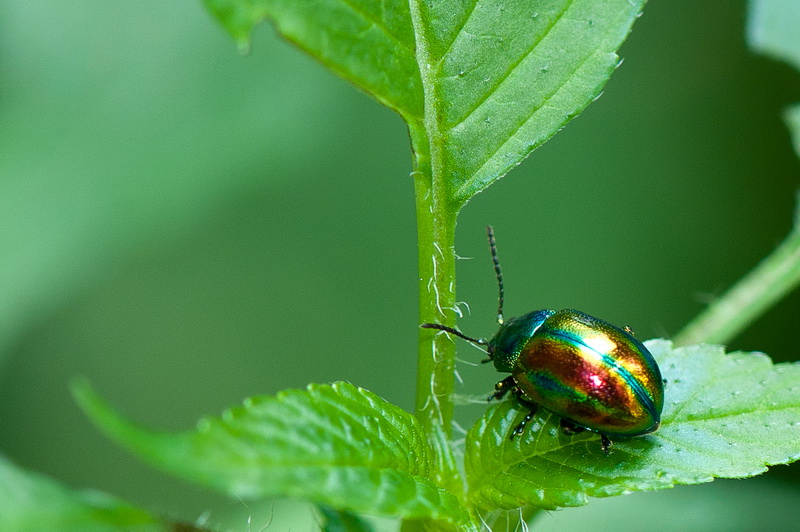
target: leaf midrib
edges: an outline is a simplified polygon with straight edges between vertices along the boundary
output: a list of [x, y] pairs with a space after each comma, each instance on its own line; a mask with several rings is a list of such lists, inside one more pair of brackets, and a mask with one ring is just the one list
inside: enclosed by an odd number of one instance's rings
[[442, 158], [441, 133], [438, 120], [438, 105], [436, 105], [435, 86], [435, 76], [431, 74], [436, 70], [432, 66], [428, 43], [424, 34], [424, 26], [419, 4], [422, 0], [409, 0], [409, 9], [415, 41], [415, 55], [423, 91], [423, 114], [422, 121], [430, 156], [432, 185], [435, 197], [443, 180], [439, 176]]

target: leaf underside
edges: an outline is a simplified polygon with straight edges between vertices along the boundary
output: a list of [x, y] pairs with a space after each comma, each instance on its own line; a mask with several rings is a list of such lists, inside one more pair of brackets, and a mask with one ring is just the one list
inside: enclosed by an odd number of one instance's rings
[[492, 407], [469, 432], [466, 445], [466, 468], [472, 504], [487, 509], [511, 509], [527, 504], [549, 509], [587, 504], [589, 497], [613, 496], [632, 491], [667, 488], [675, 485], [707, 482], [717, 478], [741, 478], [763, 473], [769, 465], [792, 462], [800, 458], [800, 364], [772, 364], [767, 356], [757, 353], [725, 353], [721, 347], [702, 345], [673, 349], [669, 341], [654, 340], [646, 343], [658, 362], [666, 382], [666, 402], [660, 430], [654, 434], [627, 439], [616, 439], [610, 456], [603, 455], [597, 434], [585, 433], [570, 437], [561, 434], [555, 418], [546, 413], [536, 416], [523, 436], [512, 441], [508, 437], [510, 429], [521, 419], [522, 412], [510, 401]]
[[87, 414], [111, 437], [152, 463], [178, 476], [242, 499], [281, 496], [304, 498], [333, 508], [368, 514], [409, 518], [427, 517], [454, 522], [466, 522], [467, 515], [454, 496], [428, 481], [432, 461], [426, 438], [414, 417], [365, 390], [342, 382], [331, 385], [311, 385], [305, 390], [284, 391], [275, 396], [248, 399], [244, 405], [225, 412], [222, 417], [202, 420], [195, 432], [175, 434], [152, 433], [134, 426], [118, 416], [84, 384], [75, 385], [76, 396]]
[[435, 2], [390, 0], [204, 0], [209, 9], [240, 44], [247, 44], [254, 24], [269, 18], [281, 34], [337, 73], [400, 114], [412, 130], [412, 139], [426, 139], [427, 145], [414, 147], [432, 154], [434, 172], [446, 181], [450, 201], [459, 206], [510, 170], [595, 99], [619, 62], [616, 52], [640, 13], [645, 0], [540, 0], [439, 0]]

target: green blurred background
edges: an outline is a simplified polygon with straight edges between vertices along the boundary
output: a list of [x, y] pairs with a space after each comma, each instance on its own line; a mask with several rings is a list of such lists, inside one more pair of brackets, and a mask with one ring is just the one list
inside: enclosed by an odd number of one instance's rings
[[[26, 468], [47, 474], [70, 486], [99, 488], [156, 511], [191, 521], [205, 511], [217, 525], [243, 531], [255, 509], [179, 482], [147, 467], [102, 437], [79, 413], [67, 390], [70, 379], [81, 374], [125, 414], [148, 426], [179, 431], [248, 397], [315, 382], [349, 380], [411, 410], [413, 403], [417, 317], [415, 219], [408, 138], [401, 120], [279, 39], [266, 24], [256, 31], [252, 53], [244, 58], [197, 1], [73, 2], [6, 0], [0, 5], [0, 452]], [[789, 232], [800, 167], [780, 115], [785, 105], [800, 99], [800, 72], [748, 52], [744, 42], [745, 2], [651, 2], [620, 53], [625, 60], [599, 101], [508, 176], [472, 200], [461, 213], [457, 239], [459, 262], [459, 296], [472, 310], [459, 324], [472, 336], [493, 334], [496, 288], [485, 242], [484, 225], [494, 224], [505, 275], [509, 316], [540, 307], [574, 307], [635, 329], [640, 338], [670, 336], [767, 253]], [[782, 467], [753, 482], [731, 481], [594, 502], [586, 508], [545, 515], [541, 526], [577, 530], [583, 518], [597, 531], [623, 528], [645, 505], [664, 529], [747, 530], [744, 514], [768, 531], [798, 520], [799, 467]], [[777, 361], [800, 359], [795, 340], [800, 294], [793, 294], [732, 343], [729, 348], [766, 351]], [[498, 377], [490, 369], [461, 363], [462, 393], [484, 395]], [[461, 406], [457, 418], [465, 427], [481, 413], [482, 406]], [[314, 530], [315, 518], [301, 505], [304, 516], [291, 530]], [[464, 346], [460, 358], [476, 362], [479, 353]]]

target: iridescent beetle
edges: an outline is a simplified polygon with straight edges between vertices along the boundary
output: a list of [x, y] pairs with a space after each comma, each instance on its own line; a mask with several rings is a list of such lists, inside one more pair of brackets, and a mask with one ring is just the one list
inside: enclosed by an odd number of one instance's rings
[[664, 396], [664, 382], [657, 364], [648, 349], [636, 339], [628, 327], [620, 328], [576, 310], [538, 310], [507, 321], [503, 319], [504, 286], [493, 231], [490, 225], [487, 230], [491, 254], [499, 287], [498, 322], [501, 327], [490, 341], [472, 338], [453, 328], [433, 323], [424, 323], [421, 327], [445, 331], [486, 349], [489, 358], [482, 362], [492, 361], [497, 371], [512, 374], [498, 383], [489, 399], [502, 399], [510, 391], [522, 406], [529, 408], [528, 414], [512, 431], [511, 438], [521, 434], [539, 406], [560, 417], [562, 430], [569, 435], [587, 430], [600, 434], [603, 451], [608, 454], [612, 445], [611, 438], [638, 436], [654, 432], [659, 428]]

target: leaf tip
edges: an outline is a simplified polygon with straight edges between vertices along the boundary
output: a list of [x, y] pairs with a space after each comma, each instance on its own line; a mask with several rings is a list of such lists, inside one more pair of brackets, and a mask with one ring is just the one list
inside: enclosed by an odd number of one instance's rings
[[79, 376], [72, 379], [70, 383], [70, 390], [74, 399], [81, 409], [88, 415], [88, 410], [92, 409], [92, 404], [97, 398], [91, 386], [89, 379], [83, 376]]
[[240, 3], [227, 0], [204, 0], [204, 4], [206, 8], [212, 15], [225, 29], [234, 40], [240, 53], [244, 55], [249, 53], [251, 48], [251, 36], [253, 28], [263, 17], [260, 13]]
[[248, 55], [251, 51], [251, 40], [249, 36], [244, 37], [239, 37], [235, 39], [237, 47], [238, 52], [242, 55]]
[[113, 422], [117, 417], [110, 408], [100, 396], [96, 394], [87, 378], [83, 377], [77, 377], [70, 383], [70, 388], [73, 396], [78, 405], [86, 416], [99, 428], [104, 429], [113, 424]]
[[119, 414], [102, 398], [95, 392], [87, 379], [83, 377], [74, 378], [70, 386], [74, 399], [83, 412], [97, 428], [111, 438], [120, 442], [124, 442], [139, 431]]

